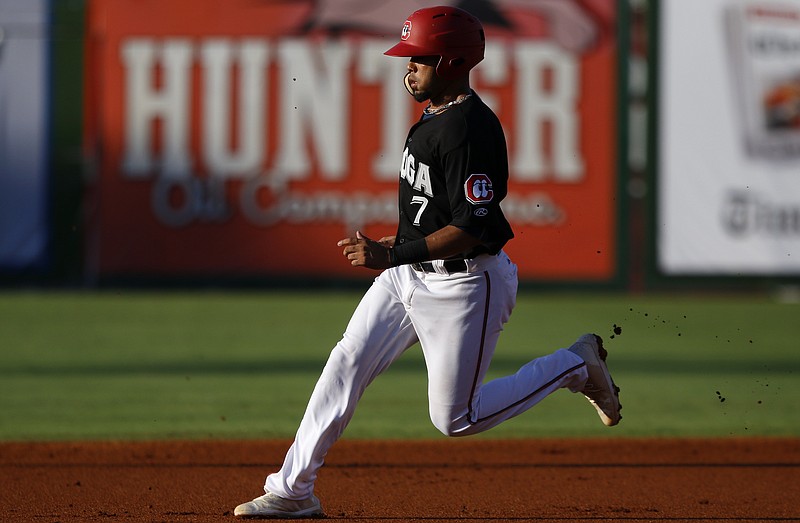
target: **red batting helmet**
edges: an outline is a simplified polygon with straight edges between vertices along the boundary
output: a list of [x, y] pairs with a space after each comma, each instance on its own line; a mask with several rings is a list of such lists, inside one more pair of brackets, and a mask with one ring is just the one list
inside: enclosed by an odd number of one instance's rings
[[465, 74], [484, 58], [485, 42], [485, 35], [480, 21], [466, 11], [454, 7], [441, 6], [416, 10], [404, 23], [401, 34], [401, 41], [383, 54], [401, 57], [424, 56], [439, 56], [440, 60], [435, 72], [441, 77], [449, 79]]

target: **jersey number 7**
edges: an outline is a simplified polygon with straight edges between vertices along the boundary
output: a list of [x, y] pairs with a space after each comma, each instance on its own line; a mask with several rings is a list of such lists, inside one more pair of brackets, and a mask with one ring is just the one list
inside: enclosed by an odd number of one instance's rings
[[421, 225], [420, 224], [421, 217], [428, 204], [428, 199], [424, 197], [420, 196], [413, 196], [411, 199], [411, 205], [419, 204], [420, 208], [416, 215], [414, 220], [413, 225], [417, 226]]

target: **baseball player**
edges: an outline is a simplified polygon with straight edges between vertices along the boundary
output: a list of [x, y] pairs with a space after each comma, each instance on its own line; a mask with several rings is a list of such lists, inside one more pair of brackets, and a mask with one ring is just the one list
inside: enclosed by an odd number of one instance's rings
[[450, 6], [416, 10], [403, 24], [400, 41], [384, 54], [410, 58], [404, 82], [409, 93], [419, 102], [428, 102], [419, 121], [412, 127], [404, 144], [399, 177], [399, 223], [396, 235], [373, 240], [359, 232], [337, 243], [353, 266], [382, 270], [355, 310], [341, 341], [333, 348], [280, 470], [266, 477], [265, 494], [234, 509], [237, 516], [290, 518], [322, 515], [321, 503], [314, 495], [314, 484], [327, 452], [344, 431], [366, 387], [406, 350], [419, 341], [427, 367], [429, 411], [433, 424], [447, 436], [464, 436], [482, 432], [527, 410], [560, 387], [585, 394], [605, 425], [613, 426], [621, 420], [618, 391], [605, 365], [606, 352], [598, 335], [586, 334], [570, 347], [530, 361], [512, 375], [483, 383], [499, 336], [514, 307], [517, 288], [517, 268], [501, 249], [514, 235], [499, 206], [507, 192], [508, 172], [506, 141], [498, 118], [469, 86], [469, 71], [484, 58], [485, 39], [481, 23], [467, 12]]

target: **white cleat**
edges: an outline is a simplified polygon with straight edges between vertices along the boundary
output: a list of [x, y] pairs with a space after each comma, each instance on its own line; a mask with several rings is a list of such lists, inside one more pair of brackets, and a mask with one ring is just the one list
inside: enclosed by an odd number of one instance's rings
[[618, 424], [622, 417], [620, 411], [622, 407], [619, 401], [619, 388], [614, 384], [605, 362], [608, 353], [603, 347], [602, 338], [594, 334], [587, 334], [580, 337], [569, 349], [585, 361], [588, 373], [588, 379], [582, 392], [597, 411], [603, 423], [609, 427]]
[[235, 508], [233, 515], [246, 518], [262, 518], [285, 519], [300, 518], [321, 517], [323, 514], [320, 502], [315, 496], [302, 500], [289, 500], [268, 492], [264, 495], [256, 498], [252, 501], [241, 504]]

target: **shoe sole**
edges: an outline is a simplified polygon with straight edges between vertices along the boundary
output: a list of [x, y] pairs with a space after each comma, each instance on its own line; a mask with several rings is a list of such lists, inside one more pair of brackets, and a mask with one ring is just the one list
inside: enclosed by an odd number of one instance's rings
[[243, 519], [320, 519], [325, 517], [324, 513], [318, 509], [314, 509], [310, 511], [303, 511], [291, 513], [279, 513], [279, 512], [264, 514], [244, 515], [235, 515], [236, 518]]
[[598, 366], [602, 371], [607, 388], [613, 392], [614, 406], [617, 415], [616, 419], [609, 417], [595, 401], [586, 396], [597, 411], [604, 425], [611, 427], [617, 425], [622, 418], [621, 412], [622, 406], [619, 400], [619, 395], [620, 389], [614, 382], [606, 365], [607, 351], [603, 346], [603, 341], [601, 337], [594, 334], [581, 336], [578, 341], [588, 343], [593, 347], [590, 355], [595, 359], [592, 363]]
[[235, 517], [239, 519], [259, 520], [270, 519], [325, 519], [324, 513], [315, 512], [308, 514], [298, 514], [292, 513], [291, 515], [283, 514], [248, 515], [236, 515]]
[[[296, 511], [281, 510], [277, 508], [262, 507], [260, 512], [252, 513], [237, 514], [237, 510], [241, 507], [236, 507], [233, 512], [234, 516], [241, 519], [295, 519], [318, 518], [324, 518], [325, 516], [319, 501], [315, 499], [315, 505]], [[246, 506], [255, 503], [255, 499], [253, 502], [246, 503], [241, 506]]]

